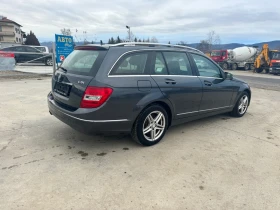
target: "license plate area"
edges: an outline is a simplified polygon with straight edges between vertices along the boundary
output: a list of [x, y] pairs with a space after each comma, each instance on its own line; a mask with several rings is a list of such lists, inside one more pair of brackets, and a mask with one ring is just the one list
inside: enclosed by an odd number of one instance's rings
[[56, 82], [55, 84], [54, 91], [55, 92], [66, 97], [68, 97], [70, 93], [71, 87], [70, 85], [63, 83]]

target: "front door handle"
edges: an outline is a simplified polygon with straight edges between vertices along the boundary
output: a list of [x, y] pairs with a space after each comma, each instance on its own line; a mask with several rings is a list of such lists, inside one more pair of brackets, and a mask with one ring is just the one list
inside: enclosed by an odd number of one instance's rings
[[176, 81], [172, 79], [165, 79], [165, 83], [168, 84], [174, 84], [172, 85], [176, 84]]
[[204, 84], [207, 86], [212, 86], [212, 82], [205, 80], [204, 79]]

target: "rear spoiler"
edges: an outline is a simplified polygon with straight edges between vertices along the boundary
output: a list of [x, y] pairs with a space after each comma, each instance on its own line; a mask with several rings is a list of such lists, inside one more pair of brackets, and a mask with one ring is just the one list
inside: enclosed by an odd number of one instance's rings
[[73, 49], [78, 50], [108, 50], [109, 48], [109, 46], [104, 45], [100, 46], [102, 45], [85, 45], [81, 46], [77, 46]]

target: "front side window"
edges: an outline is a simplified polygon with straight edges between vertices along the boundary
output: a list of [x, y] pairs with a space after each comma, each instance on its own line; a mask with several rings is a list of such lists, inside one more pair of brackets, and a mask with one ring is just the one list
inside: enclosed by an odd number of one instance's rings
[[143, 75], [145, 70], [147, 60], [148, 56], [148, 53], [137, 53], [139, 54], [134, 54], [126, 56], [124, 59], [122, 59], [120, 63], [113, 70], [111, 74], [114, 75]]
[[165, 52], [163, 53], [167, 64], [168, 71], [170, 75], [192, 75], [192, 72], [190, 64], [187, 56], [186, 53], [182, 52]]
[[209, 77], [222, 78], [220, 70], [215, 64], [208, 59], [206, 57], [195, 54], [191, 54], [193, 58], [199, 72], [200, 76]]

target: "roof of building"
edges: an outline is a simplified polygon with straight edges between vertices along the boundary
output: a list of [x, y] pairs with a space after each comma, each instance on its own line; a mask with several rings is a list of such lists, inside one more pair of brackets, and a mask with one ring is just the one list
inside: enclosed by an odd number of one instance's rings
[[8, 17], [3, 17], [1, 18], [0, 16], [0, 22], [4, 22], [11, 23], [15, 24], [21, 27], [23, 27], [21, 25], [14, 21], [7, 18]]

